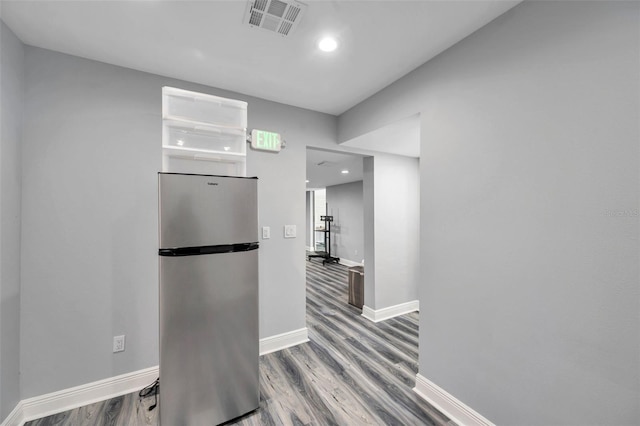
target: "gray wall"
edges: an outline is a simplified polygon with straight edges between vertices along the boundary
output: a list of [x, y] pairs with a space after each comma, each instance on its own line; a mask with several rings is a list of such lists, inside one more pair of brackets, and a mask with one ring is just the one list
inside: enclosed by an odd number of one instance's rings
[[[288, 143], [280, 154], [248, 152], [248, 175], [259, 175], [259, 226], [272, 226], [272, 239], [260, 241], [260, 334], [262, 338], [305, 327], [305, 279], [304, 238], [283, 239], [283, 226], [291, 223], [304, 230], [305, 141], [322, 145], [335, 140], [336, 121], [334, 117], [203, 86], [179, 81], [31, 47], [26, 48], [26, 95], [23, 162], [23, 207], [21, 335], [22, 399], [157, 365], [158, 340], [157, 261], [157, 173], [161, 165], [161, 86], [167, 85], [249, 101], [249, 127], [280, 131]], [[112, 335], [127, 334], [127, 351], [117, 354], [111, 352]]]
[[375, 168], [374, 157], [363, 157], [363, 223], [365, 260], [364, 271], [364, 305], [371, 307], [375, 306], [375, 265], [376, 247], [375, 222], [376, 218], [375, 211], [375, 200], [374, 182]]
[[380, 154], [373, 157], [365, 157], [363, 161], [363, 218], [365, 274], [365, 305], [371, 309], [378, 310], [419, 299], [418, 292], [419, 285], [420, 235], [420, 191], [419, 159], [401, 156]]
[[421, 111], [421, 196], [420, 373], [498, 424], [640, 424], [639, 220], [639, 192], [638, 166], [639, 150], [640, 4], [636, 2], [524, 2], [449, 50], [340, 117], [340, 140]]
[[313, 218], [313, 191], [306, 191], [305, 204], [305, 244], [307, 248], [312, 247], [312, 240]]
[[20, 255], [21, 163], [20, 143], [24, 85], [23, 77], [24, 71], [24, 52], [22, 44], [4, 23], [0, 20], [0, 422], [12, 411], [20, 399], [20, 384], [19, 380], [20, 362]]
[[412, 301], [418, 300], [420, 236], [420, 184], [419, 161], [415, 158], [393, 155], [379, 155], [374, 158], [374, 189], [375, 219], [374, 223], [375, 243], [375, 299], [369, 307], [377, 310]]
[[329, 214], [334, 216], [334, 221], [332, 224], [332, 248], [332, 255], [337, 257], [355, 262], [360, 263], [364, 257], [363, 212], [363, 181], [358, 181], [345, 184], [330, 186], [326, 188], [326, 197], [329, 209]]

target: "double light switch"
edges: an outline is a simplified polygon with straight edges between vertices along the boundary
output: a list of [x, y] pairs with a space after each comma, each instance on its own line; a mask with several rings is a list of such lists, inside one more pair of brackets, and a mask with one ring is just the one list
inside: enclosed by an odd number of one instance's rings
[[[284, 228], [284, 238], [296, 238], [297, 234], [297, 232], [296, 225], [285, 225]], [[270, 239], [270, 227], [268, 226], [263, 226], [262, 229], [262, 239]]]

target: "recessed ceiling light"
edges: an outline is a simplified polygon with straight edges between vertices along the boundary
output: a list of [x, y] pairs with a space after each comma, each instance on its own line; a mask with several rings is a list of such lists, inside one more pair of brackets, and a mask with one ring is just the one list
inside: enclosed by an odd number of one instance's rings
[[228, 146], [226, 146], [222, 148], [226, 151], [229, 151], [230, 149], [230, 147]]
[[325, 37], [319, 41], [318, 46], [319, 49], [325, 52], [331, 52], [337, 49], [338, 45], [337, 40], [331, 37]]
[[343, 170], [340, 172], [343, 174], [348, 174], [349, 172], [349, 170], [345, 170], [347, 169]]
[[309, 180], [305, 180], [305, 183], [309, 183]]
[[184, 145], [184, 141], [182, 140], [177, 140], [177, 144], [178, 146], [182, 146]]

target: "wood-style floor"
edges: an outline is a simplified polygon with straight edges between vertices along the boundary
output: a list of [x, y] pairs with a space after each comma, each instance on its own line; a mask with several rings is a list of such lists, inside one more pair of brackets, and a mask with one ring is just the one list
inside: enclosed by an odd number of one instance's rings
[[[307, 320], [310, 342], [260, 357], [260, 409], [227, 424], [242, 425], [451, 425], [447, 418], [412, 392], [418, 367], [418, 313], [412, 313], [375, 324], [363, 318], [360, 310], [347, 304], [347, 267], [334, 264], [323, 266], [320, 260], [307, 261]], [[139, 399], [137, 392], [29, 422], [24, 426], [158, 425], [158, 408], [147, 410], [154, 402], [154, 397]]]

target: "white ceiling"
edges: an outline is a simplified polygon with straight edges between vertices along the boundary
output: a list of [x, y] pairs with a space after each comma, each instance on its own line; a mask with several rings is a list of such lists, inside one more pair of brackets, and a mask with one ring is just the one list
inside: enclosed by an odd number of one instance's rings
[[[355, 154], [340, 153], [336, 152], [308, 148], [307, 151], [307, 180], [310, 180], [306, 185], [307, 189], [315, 189], [363, 180], [363, 156]], [[349, 174], [343, 174], [341, 170], [348, 170]]]
[[[475, 31], [520, 2], [496, 0], [449, 1], [330, 1], [306, 0], [308, 6], [296, 29], [287, 38], [243, 23], [247, 0], [223, 1], [101, 1], [93, 0], [71, 1], [18, 1], [2, 0], [1, 18], [24, 43], [95, 60], [230, 90], [274, 101], [337, 115], [357, 104]], [[315, 48], [316, 41], [326, 33], [338, 37], [340, 48], [331, 54], [321, 52]]]

